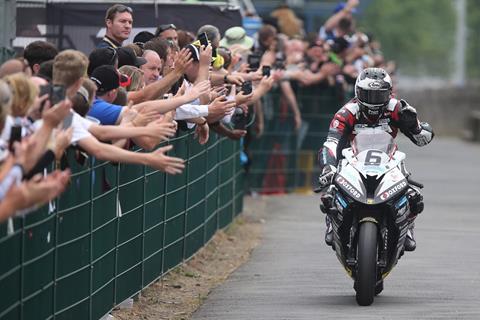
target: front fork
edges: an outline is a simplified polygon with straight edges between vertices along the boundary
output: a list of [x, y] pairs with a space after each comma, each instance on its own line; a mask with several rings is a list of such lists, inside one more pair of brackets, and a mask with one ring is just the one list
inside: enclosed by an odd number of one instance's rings
[[[386, 223], [383, 218], [378, 226], [380, 231], [379, 246], [379, 254], [377, 264], [379, 268], [385, 268], [387, 264], [388, 246], [388, 229]], [[346, 264], [353, 268], [356, 264], [356, 240], [358, 229], [358, 219], [354, 219], [354, 220], [350, 229], [349, 237], [349, 241], [347, 245], [348, 251], [347, 249]]]

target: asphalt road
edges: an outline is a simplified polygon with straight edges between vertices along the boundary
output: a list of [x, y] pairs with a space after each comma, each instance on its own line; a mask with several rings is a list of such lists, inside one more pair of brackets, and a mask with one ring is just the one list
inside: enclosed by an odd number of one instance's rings
[[318, 200], [315, 195], [305, 196], [294, 195], [273, 197], [257, 201], [267, 201], [266, 212], [262, 213], [266, 221], [262, 243], [253, 253], [250, 261], [236, 271], [226, 282], [211, 293], [204, 304], [194, 315], [193, 319], [253, 319], [466, 319], [480, 319], [480, 145], [469, 144], [459, 140], [436, 139], [432, 144], [423, 148], [418, 148], [406, 140], [400, 140], [400, 149], [407, 153], [407, 166], [413, 174], [412, 178], [424, 183], [425, 211], [418, 217], [416, 226], [417, 248], [415, 252], [405, 254], [385, 281], [385, 289], [371, 307], [358, 307], [355, 301], [353, 282], [346, 274], [331, 249], [324, 244], [324, 216], [318, 209]]

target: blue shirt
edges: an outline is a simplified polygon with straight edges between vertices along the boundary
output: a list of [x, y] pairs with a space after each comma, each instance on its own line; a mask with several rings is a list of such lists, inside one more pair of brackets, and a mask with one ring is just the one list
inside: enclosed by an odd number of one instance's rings
[[102, 125], [115, 125], [122, 111], [123, 107], [118, 105], [112, 104], [96, 97], [90, 110], [87, 115], [95, 118], [99, 120]]

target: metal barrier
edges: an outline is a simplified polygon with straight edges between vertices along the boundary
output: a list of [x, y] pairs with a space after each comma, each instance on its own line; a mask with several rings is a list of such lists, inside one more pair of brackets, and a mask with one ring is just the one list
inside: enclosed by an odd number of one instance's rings
[[299, 87], [294, 84], [298, 104], [302, 114], [303, 124], [299, 130], [295, 132], [293, 116], [287, 105], [281, 101], [281, 92], [277, 89], [266, 95], [263, 100], [263, 105], [265, 126], [263, 136], [259, 139], [253, 138], [247, 147], [251, 162], [248, 169], [247, 183], [249, 191], [267, 194], [277, 194], [293, 192], [308, 192], [312, 190], [313, 182], [318, 175], [317, 154], [325, 139], [328, 132], [329, 124], [334, 114], [343, 104], [348, 97], [345, 97], [343, 90], [337, 87]]
[[69, 152], [68, 161], [73, 173], [69, 189], [52, 204], [24, 217], [15, 218], [12, 224], [5, 223], [0, 225], [0, 319], [99, 319], [118, 304], [137, 293], [171, 269], [190, 257], [210, 239], [218, 229], [226, 227], [243, 208], [243, 170], [240, 165], [240, 144], [212, 134], [207, 146], [200, 146], [193, 138], [193, 133], [186, 133], [170, 142], [174, 145], [174, 152], [169, 153], [186, 159], [186, 168], [183, 174], [173, 177], [140, 165], [117, 165], [92, 159], [84, 166], [79, 165], [75, 159], [75, 152]]

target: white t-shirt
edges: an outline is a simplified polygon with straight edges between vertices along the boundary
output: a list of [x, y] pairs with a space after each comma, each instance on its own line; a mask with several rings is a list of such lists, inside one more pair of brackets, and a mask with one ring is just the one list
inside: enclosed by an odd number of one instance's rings
[[82, 117], [78, 114], [76, 112], [72, 111], [73, 115], [73, 117], [71, 126], [73, 129], [71, 144], [75, 144], [79, 141], [85, 138], [92, 136], [92, 134], [88, 131], [90, 127], [94, 122]]

